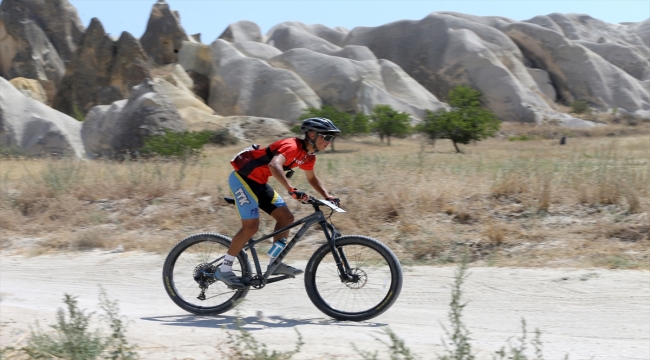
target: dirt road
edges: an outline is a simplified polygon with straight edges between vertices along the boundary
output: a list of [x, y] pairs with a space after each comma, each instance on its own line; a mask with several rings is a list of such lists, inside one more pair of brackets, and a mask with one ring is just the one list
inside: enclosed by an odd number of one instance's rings
[[[544, 356], [548, 359], [558, 359], [569, 353], [571, 359], [650, 359], [650, 274], [646, 271], [623, 271], [566, 269], [471, 268], [463, 296], [468, 302], [465, 313], [465, 322], [472, 335], [473, 348], [481, 358], [491, 358], [492, 353], [505, 345], [508, 338], [521, 333], [520, 319], [525, 317], [530, 331], [536, 328], [543, 330]], [[0, 263], [0, 346], [23, 344], [29, 325], [38, 319], [41, 324], [52, 323], [57, 308], [61, 307], [64, 293], [79, 295], [80, 307], [97, 310], [99, 284], [103, 286], [110, 299], [118, 299], [122, 313], [132, 320], [127, 336], [138, 345], [142, 359], [197, 359], [220, 358], [217, 346], [226, 339], [226, 328], [233, 326], [235, 311], [216, 317], [198, 317], [185, 313], [169, 300], [161, 284], [162, 256], [139, 253], [103, 253], [98, 251], [63, 255], [28, 257], [2, 255]], [[446, 336], [440, 324], [448, 325], [447, 314], [454, 267], [405, 267], [405, 283], [400, 298], [388, 312], [371, 321], [359, 323], [337, 322], [326, 317], [313, 306], [305, 293], [302, 278], [272, 284], [260, 291], [251, 291], [239, 310], [248, 330], [271, 349], [290, 350], [297, 339], [296, 329], [302, 334], [306, 345], [296, 359], [358, 359], [351, 344], [366, 350], [385, 349], [374, 337], [385, 339], [382, 330], [389, 326], [423, 359], [433, 359], [444, 350], [440, 340]]]

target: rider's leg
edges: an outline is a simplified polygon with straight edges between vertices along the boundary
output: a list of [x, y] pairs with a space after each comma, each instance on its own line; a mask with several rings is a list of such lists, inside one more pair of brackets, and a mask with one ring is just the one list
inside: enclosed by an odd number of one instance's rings
[[242, 220], [242, 227], [232, 240], [229, 249], [225, 255], [221, 265], [215, 273], [215, 278], [222, 281], [227, 285], [236, 288], [243, 288], [244, 285], [239, 277], [233, 272], [232, 267], [234, 261], [237, 255], [258, 230], [259, 226], [259, 218], [251, 219]]
[[222, 263], [215, 273], [215, 278], [222, 281], [229, 286], [239, 288], [245, 287], [241, 280], [232, 270], [232, 266], [236, 256], [259, 229], [259, 216], [258, 199], [254, 191], [243, 178], [233, 171], [229, 178], [229, 186], [232, 193], [235, 198], [237, 209], [242, 223], [242, 227], [233, 238], [228, 251], [224, 256]]
[[[277, 208], [271, 212], [271, 216], [276, 220], [275, 230], [278, 230], [284, 227], [289, 225], [294, 222], [294, 217], [290, 210], [289, 210], [287, 206], [282, 206]], [[303, 270], [292, 267], [281, 262], [276, 268], [273, 274], [275, 275], [282, 274], [286, 274], [295, 276], [303, 273]], [[287, 238], [289, 235], [290, 229], [275, 236], [274, 237], [274, 242], [275, 242], [282, 238]], [[275, 260], [275, 258], [271, 258], [269, 262], [269, 267]]]
[[231, 244], [228, 250], [227, 254], [229, 255], [236, 256], [242, 249], [246, 244], [257, 232], [259, 228], [259, 218], [255, 218], [253, 219], [249, 219], [241, 220], [242, 227], [232, 239]]
[[[294, 216], [288, 208], [287, 206], [279, 207], [272, 211], [270, 215], [276, 220], [276, 224], [274, 230], [275, 231], [287, 226], [294, 222]], [[287, 230], [283, 232], [274, 236], [274, 243], [282, 238], [288, 238], [290, 230]]]

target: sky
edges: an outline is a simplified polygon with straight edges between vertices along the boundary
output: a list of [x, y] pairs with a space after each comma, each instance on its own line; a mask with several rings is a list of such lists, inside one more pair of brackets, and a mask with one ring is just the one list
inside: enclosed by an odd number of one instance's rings
[[[500, 16], [520, 21], [539, 15], [546, 15], [554, 12], [587, 14], [595, 18], [611, 23], [644, 21], [650, 17], [650, 0], [459, 0], [425, 0], [415, 1], [367, 0], [363, 1], [345, 0], [312, 1], [306, 0], [279, 1], [275, 0], [240, 0], [236, 1], [218, 0], [166, 0], [172, 10], [180, 11], [182, 28], [189, 34], [202, 33], [202, 43], [209, 43], [218, 38], [229, 24], [242, 20], [253, 21], [259, 25], [263, 34], [275, 25], [285, 21], [298, 21], [308, 24], [322, 24], [332, 28], [338, 26], [350, 29], [359, 26], [377, 26], [400, 20], [418, 20], [435, 11], [450, 11], [481, 16]], [[118, 37], [122, 31], [127, 31], [138, 38], [144, 34], [152, 6], [157, 0], [69, 0], [77, 9], [84, 25], [88, 26], [93, 17], [98, 17], [107, 32]]]

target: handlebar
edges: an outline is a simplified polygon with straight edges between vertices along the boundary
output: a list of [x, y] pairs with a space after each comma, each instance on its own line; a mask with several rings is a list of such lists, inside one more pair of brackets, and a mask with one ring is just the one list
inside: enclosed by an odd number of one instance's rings
[[[322, 200], [310, 196], [309, 195], [308, 200], [300, 202], [304, 204], [309, 204], [313, 206], [317, 210], [318, 210], [318, 206], [326, 206], [337, 212], [346, 212], [346, 211], [326, 200]], [[236, 201], [232, 198], [224, 197], [224, 200], [229, 204], [234, 205]]]

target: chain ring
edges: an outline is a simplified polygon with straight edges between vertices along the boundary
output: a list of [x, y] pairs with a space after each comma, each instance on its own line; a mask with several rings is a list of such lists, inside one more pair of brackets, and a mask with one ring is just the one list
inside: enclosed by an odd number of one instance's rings
[[264, 288], [266, 284], [266, 280], [263, 275], [256, 275], [252, 277], [250, 281], [250, 286], [255, 289], [260, 289]]

